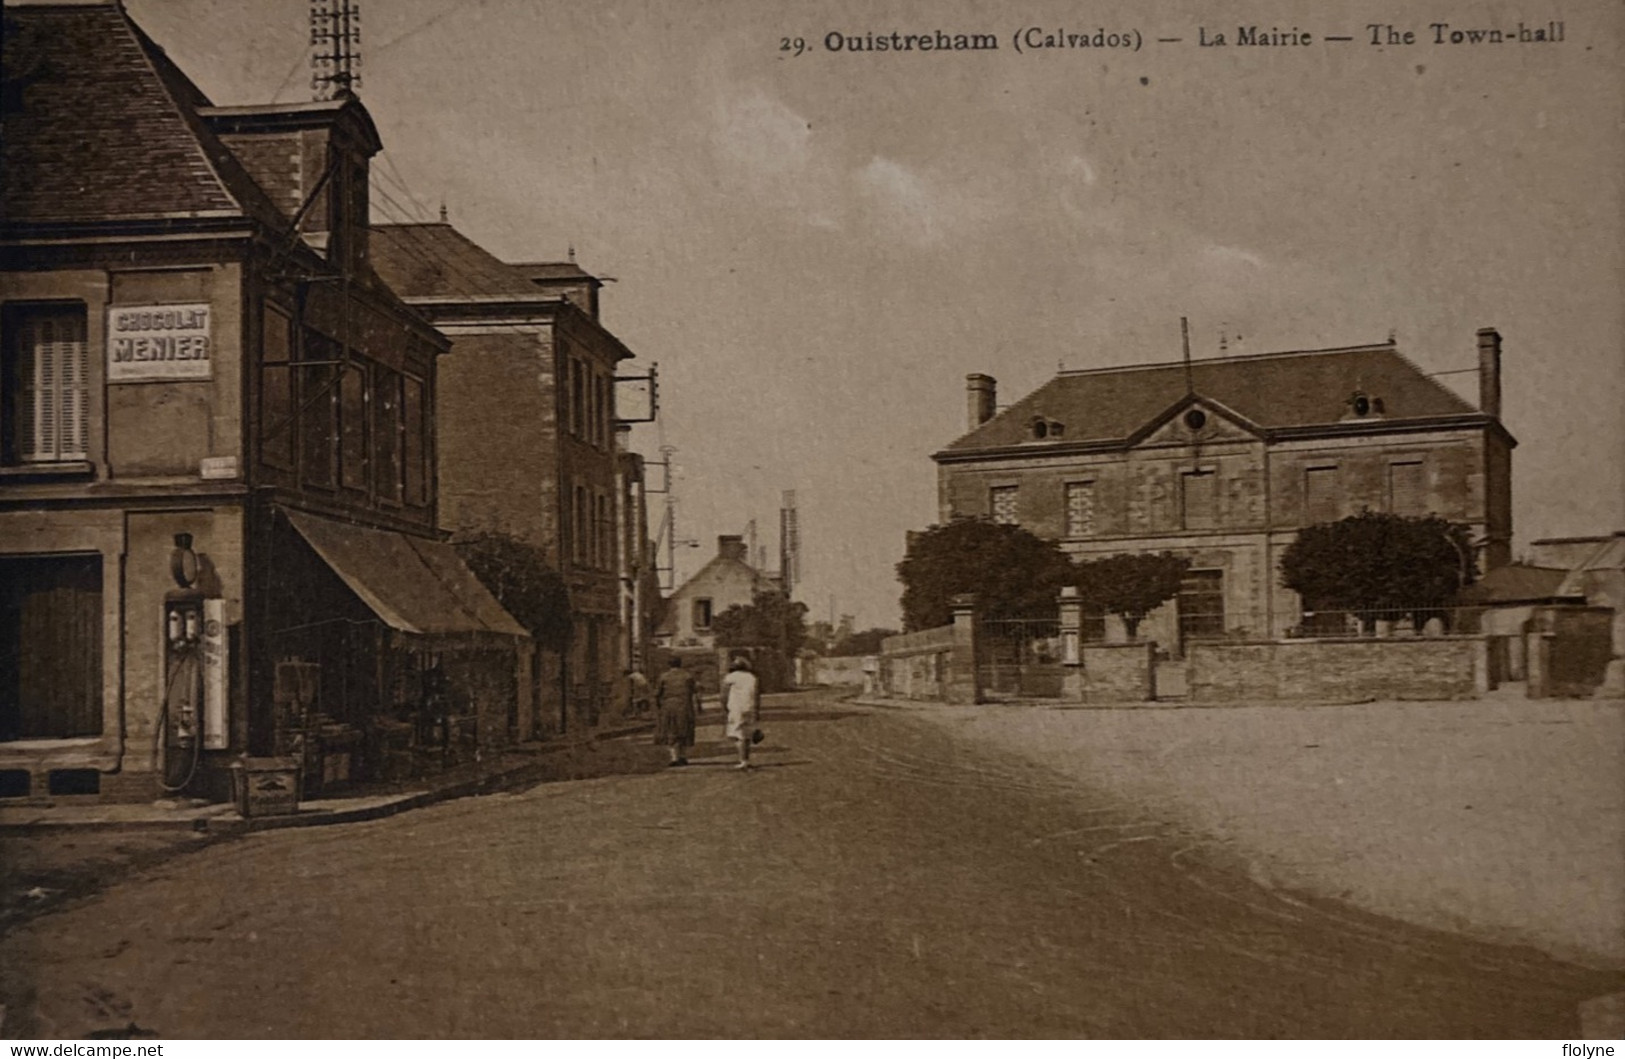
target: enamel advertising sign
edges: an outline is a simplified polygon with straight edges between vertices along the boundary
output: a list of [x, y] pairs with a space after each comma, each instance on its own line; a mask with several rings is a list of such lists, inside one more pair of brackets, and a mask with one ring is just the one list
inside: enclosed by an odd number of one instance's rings
[[187, 380], [206, 379], [211, 376], [211, 356], [210, 305], [201, 303], [109, 307], [107, 330], [108, 352], [108, 381], [113, 383], [161, 380]]

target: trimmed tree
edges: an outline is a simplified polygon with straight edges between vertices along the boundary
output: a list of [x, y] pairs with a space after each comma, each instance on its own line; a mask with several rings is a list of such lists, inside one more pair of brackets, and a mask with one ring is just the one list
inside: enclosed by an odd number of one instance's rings
[[1413, 517], [1365, 511], [1339, 521], [1305, 527], [1283, 553], [1280, 564], [1283, 585], [1299, 593], [1308, 609], [1361, 611], [1361, 624], [1368, 632], [1381, 612], [1414, 618], [1419, 624], [1456, 598], [1457, 593], [1477, 576], [1469, 528], [1435, 516]]
[[526, 628], [541, 648], [560, 655], [568, 650], [572, 633], [571, 608], [568, 587], [560, 574], [550, 566], [541, 550], [512, 535], [489, 530], [454, 542], [456, 551], [474, 574], [518, 623]]
[[1191, 565], [1191, 559], [1164, 553], [1121, 554], [1076, 563], [1075, 582], [1086, 607], [1092, 607], [1121, 618], [1130, 639], [1136, 638], [1139, 625], [1149, 613], [1178, 594], [1183, 577]]
[[1055, 542], [1040, 538], [1022, 527], [981, 518], [959, 518], [910, 536], [906, 557], [897, 565], [897, 574], [904, 587], [902, 605], [905, 631], [914, 631], [948, 624], [952, 619], [952, 597], [967, 593], [976, 594], [979, 611], [990, 616], [1022, 617], [1053, 613], [1060, 586], [1072, 582], [1073, 566]]
[[839, 640], [830, 652], [831, 656], [854, 656], [879, 654], [883, 639], [899, 634], [897, 630], [877, 627], [851, 633]]
[[808, 609], [804, 604], [790, 600], [781, 591], [757, 592], [749, 606], [733, 605], [713, 618], [711, 629], [718, 647], [759, 647], [772, 649], [788, 660], [796, 656], [807, 637], [805, 618]]

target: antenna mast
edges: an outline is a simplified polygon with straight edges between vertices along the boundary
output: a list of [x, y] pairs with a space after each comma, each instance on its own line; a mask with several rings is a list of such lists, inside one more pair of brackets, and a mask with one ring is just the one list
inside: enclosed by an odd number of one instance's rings
[[1189, 334], [1188, 319], [1182, 315], [1181, 320], [1181, 326], [1185, 383], [1187, 396], [1194, 395]]
[[313, 69], [311, 84], [314, 97], [319, 100], [349, 97], [362, 82], [358, 69], [361, 64], [360, 47], [360, 5], [353, 0], [310, 0], [311, 62]]

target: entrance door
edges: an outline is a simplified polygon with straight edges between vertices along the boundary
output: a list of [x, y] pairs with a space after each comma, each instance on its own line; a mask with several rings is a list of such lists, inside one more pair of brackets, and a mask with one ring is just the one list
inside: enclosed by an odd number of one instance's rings
[[100, 556], [0, 557], [0, 741], [96, 736], [102, 732], [102, 585]]

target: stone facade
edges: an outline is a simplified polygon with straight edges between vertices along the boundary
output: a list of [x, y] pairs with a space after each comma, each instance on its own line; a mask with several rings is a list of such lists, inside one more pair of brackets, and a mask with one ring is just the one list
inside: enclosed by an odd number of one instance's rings
[[564, 727], [572, 717], [588, 722], [625, 702], [624, 673], [646, 663], [652, 602], [644, 582], [652, 568], [641, 458], [627, 451], [615, 403], [617, 365], [633, 356], [597, 319], [599, 281], [571, 262], [516, 264], [500, 262], [445, 222], [377, 226], [374, 251], [381, 274], [453, 341], [440, 365], [441, 407], [439, 478], [442, 524], [459, 536], [494, 530], [517, 537], [539, 548], [569, 586], [574, 634], [569, 652], [551, 672], [537, 675], [537, 691], [553, 701], [542, 709]]
[[1500, 336], [1487, 328], [1478, 335], [1483, 404], [1477, 410], [1420, 372], [1393, 344], [1195, 361], [1187, 372], [1180, 364], [1068, 372], [994, 416], [989, 376], [969, 376], [970, 433], [938, 453], [939, 518], [980, 517], [1017, 522], [1081, 559], [1125, 552], [1170, 552], [1193, 560], [1186, 592], [1148, 617], [1140, 634], [1176, 656], [1194, 639], [1284, 636], [1302, 621], [1301, 601], [1278, 583], [1276, 564], [1301, 527], [1371, 510], [1440, 516], [1469, 526], [1483, 570], [1510, 560], [1510, 454], [1515, 442], [1499, 421]]
[[[0, 292], [4, 321], [0, 470], [0, 768], [7, 792], [56, 790], [59, 773], [83, 773], [75, 788], [154, 798], [163, 777], [188, 794], [218, 795], [237, 756], [279, 754], [282, 737], [326, 728], [337, 742], [365, 743], [374, 722], [408, 706], [379, 675], [402, 637], [509, 651], [508, 670], [492, 679], [514, 685], [516, 625], [481, 588], [460, 583], [436, 532], [435, 364], [447, 340], [380, 281], [368, 262], [366, 169], [380, 142], [367, 110], [354, 98], [307, 104], [215, 108], [117, 4], [6, 8], [5, 66], [27, 64], [39, 74], [7, 105]], [[331, 570], [291, 524], [296, 517], [399, 550], [416, 564], [388, 571], [388, 584], [361, 584], [353, 569]], [[278, 712], [278, 667], [309, 646], [331, 652], [330, 680], [297, 720]], [[306, 560], [323, 571], [330, 593], [302, 593], [288, 586], [289, 564]], [[312, 196], [296, 230], [292, 213]]]

